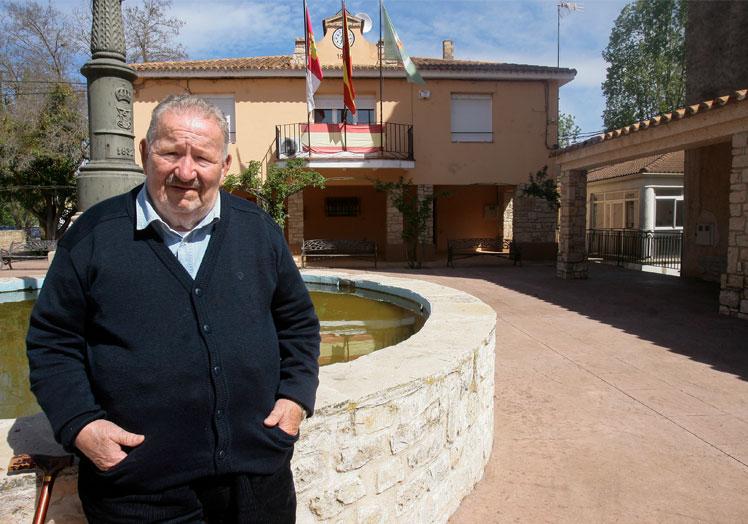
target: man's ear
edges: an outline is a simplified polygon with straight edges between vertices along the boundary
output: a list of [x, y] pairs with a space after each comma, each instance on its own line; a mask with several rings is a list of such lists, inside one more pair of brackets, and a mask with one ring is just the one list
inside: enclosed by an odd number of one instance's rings
[[221, 178], [221, 182], [225, 178], [232, 162], [232, 156], [228, 153], [222, 167]]
[[139, 149], [141, 160], [143, 167], [144, 169], [145, 167], [148, 155], [148, 145], [146, 139], [142, 139], [139, 144]]

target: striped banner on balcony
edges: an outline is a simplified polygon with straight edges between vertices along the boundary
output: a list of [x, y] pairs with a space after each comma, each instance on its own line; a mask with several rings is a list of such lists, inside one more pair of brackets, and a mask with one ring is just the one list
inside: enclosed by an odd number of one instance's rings
[[307, 125], [300, 124], [302, 148], [306, 152], [330, 154], [344, 152], [363, 154], [380, 152], [382, 150], [381, 137], [382, 126], [378, 124], [329, 124], [320, 123]]

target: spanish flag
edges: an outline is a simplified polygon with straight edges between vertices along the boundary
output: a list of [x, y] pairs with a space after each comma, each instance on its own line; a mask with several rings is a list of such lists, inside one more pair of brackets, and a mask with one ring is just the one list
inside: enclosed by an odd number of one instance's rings
[[345, 5], [345, 1], [343, 0], [342, 3], [343, 29], [343, 75], [344, 105], [349, 109], [352, 114], [356, 115], [355, 94], [352, 78], [352, 65], [350, 55], [350, 44], [348, 34], [347, 11]]
[[315, 108], [314, 95], [319, 87], [323, 77], [320, 61], [318, 56], [313, 33], [313, 29], [308, 8], [305, 0], [306, 32], [307, 59], [306, 70], [306, 88], [308, 112], [312, 112]]

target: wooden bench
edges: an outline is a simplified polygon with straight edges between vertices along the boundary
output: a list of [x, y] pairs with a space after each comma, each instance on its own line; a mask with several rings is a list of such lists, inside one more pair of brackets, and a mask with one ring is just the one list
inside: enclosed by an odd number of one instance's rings
[[345, 257], [367, 259], [373, 259], [375, 269], [377, 266], [377, 249], [376, 242], [365, 240], [345, 240], [311, 239], [313, 240], [303, 240], [301, 254], [301, 268], [306, 267], [306, 261], [310, 258], [326, 258]]
[[9, 269], [12, 269], [12, 261], [38, 259], [46, 259], [49, 252], [56, 249], [56, 240], [29, 240], [24, 242], [12, 242], [7, 250], [0, 250], [0, 255], [2, 262], [0, 266], [7, 265]]
[[458, 239], [448, 240], [448, 251], [447, 266], [454, 268], [454, 261], [458, 259], [468, 258], [476, 256], [492, 256], [509, 259], [513, 261], [515, 265], [521, 265], [521, 253], [513, 241], [506, 239], [502, 241], [490, 238], [468, 238], [464, 239]]

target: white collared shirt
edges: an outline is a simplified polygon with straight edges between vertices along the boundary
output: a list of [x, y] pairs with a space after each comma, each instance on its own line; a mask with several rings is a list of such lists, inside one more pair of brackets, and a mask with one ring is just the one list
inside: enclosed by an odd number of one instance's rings
[[200, 222], [191, 230], [187, 232], [179, 232], [170, 227], [160, 216], [153, 205], [144, 184], [136, 198], [136, 230], [142, 230], [146, 228], [153, 222], [157, 223], [157, 228], [165, 244], [188, 273], [195, 279], [208, 246], [216, 222], [220, 220], [221, 202], [220, 194], [218, 194], [214, 206]]

